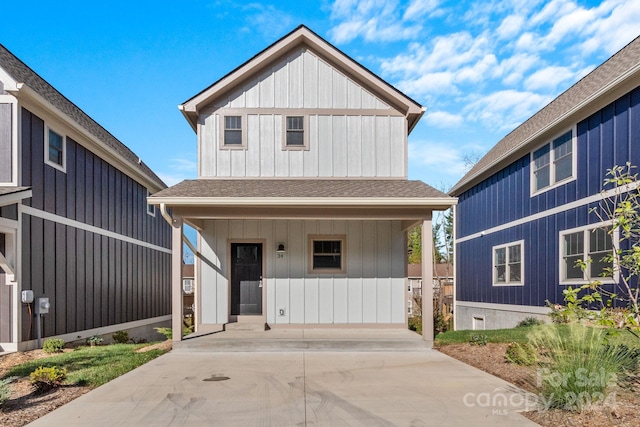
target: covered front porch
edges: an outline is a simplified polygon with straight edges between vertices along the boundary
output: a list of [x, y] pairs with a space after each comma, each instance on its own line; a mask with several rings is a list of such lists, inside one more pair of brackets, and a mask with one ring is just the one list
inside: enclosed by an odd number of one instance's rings
[[[424, 242], [432, 242], [432, 211], [447, 209], [454, 200], [418, 181], [380, 180], [198, 180], [184, 182], [149, 198], [150, 202], [160, 206], [160, 210], [173, 227], [173, 249], [172, 282], [174, 331], [182, 329], [182, 257], [183, 227], [186, 223], [198, 230], [197, 242], [194, 246], [196, 286], [195, 297], [196, 311], [195, 320], [196, 332], [231, 324], [256, 323], [275, 329], [315, 328], [332, 329], [406, 329], [407, 313], [406, 231], [417, 225], [422, 225]], [[428, 347], [433, 341], [432, 288], [426, 286], [423, 297], [423, 339]], [[423, 247], [423, 277], [426, 283], [432, 283], [432, 246], [428, 244]], [[181, 334], [174, 334], [174, 341], [181, 341]]]

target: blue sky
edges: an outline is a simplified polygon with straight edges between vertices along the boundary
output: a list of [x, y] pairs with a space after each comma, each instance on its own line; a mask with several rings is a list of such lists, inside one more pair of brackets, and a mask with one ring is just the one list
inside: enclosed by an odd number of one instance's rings
[[409, 178], [422, 180], [441, 189], [448, 189], [465, 173], [465, 158], [476, 159], [514, 128], [610, 56], [640, 34], [640, 0], [550, 0], [461, 1], [431, 0], [388, 1], [366, 0], [252, 2], [223, 0], [89, 2], [85, 1], [31, 2], [28, 11], [16, 1], [3, 4], [0, 42], [129, 147], [170, 185], [196, 175], [196, 136], [176, 107], [300, 24], [304, 24], [429, 109], [409, 138]]

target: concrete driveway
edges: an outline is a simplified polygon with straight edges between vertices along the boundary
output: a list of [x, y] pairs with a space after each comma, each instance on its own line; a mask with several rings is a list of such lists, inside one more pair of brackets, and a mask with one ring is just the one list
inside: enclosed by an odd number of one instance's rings
[[510, 384], [433, 350], [407, 351], [369, 351], [207, 352], [173, 351], [75, 400], [31, 424], [35, 426], [206, 426], [210, 425], [231, 426], [521, 426], [536, 425], [515, 411], [526, 408], [527, 397]]

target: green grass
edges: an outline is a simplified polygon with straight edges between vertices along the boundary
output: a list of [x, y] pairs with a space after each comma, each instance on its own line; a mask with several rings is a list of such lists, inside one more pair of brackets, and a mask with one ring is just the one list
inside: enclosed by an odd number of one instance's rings
[[[488, 330], [476, 331], [470, 330], [450, 331], [438, 334], [435, 338], [436, 344], [441, 346], [445, 345], [463, 343], [469, 343], [470, 336], [481, 334], [487, 336], [487, 342], [494, 343], [507, 343], [514, 342], [525, 343], [529, 341], [528, 335], [536, 326], [529, 327], [519, 327], [508, 329]], [[617, 330], [612, 332], [607, 338], [612, 345], [623, 344], [631, 348], [636, 347], [640, 348], [640, 338], [625, 330]], [[560, 334], [567, 334], [569, 326], [564, 324], [557, 325]]]
[[27, 362], [11, 369], [6, 376], [27, 376], [39, 367], [49, 367], [56, 366], [65, 368], [68, 370], [66, 384], [73, 384], [97, 387], [161, 355], [167, 351], [157, 349], [137, 354], [136, 350], [149, 344], [114, 344], [109, 346], [80, 347], [73, 351]]

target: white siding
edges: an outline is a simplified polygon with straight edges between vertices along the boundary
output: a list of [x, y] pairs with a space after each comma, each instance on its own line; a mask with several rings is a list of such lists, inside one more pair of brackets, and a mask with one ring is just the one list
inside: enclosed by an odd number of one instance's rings
[[[388, 323], [401, 324], [405, 323], [405, 285], [404, 272], [406, 260], [404, 255], [405, 241], [399, 221], [231, 220], [206, 221], [201, 240], [201, 251], [206, 260], [200, 263], [201, 285], [202, 322], [206, 324], [215, 323], [219, 324], [228, 322], [228, 263], [226, 251], [229, 240], [238, 239], [260, 239], [266, 242], [263, 251], [266, 267], [264, 273], [266, 290], [267, 322], [274, 324], [337, 324]], [[346, 274], [317, 275], [308, 273], [308, 236], [313, 234], [346, 235]], [[287, 253], [281, 258], [276, 257], [275, 249], [280, 241], [286, 245]], [[279, 309], [284, 309], [284, 316], [279, 315]]]
[[[278, 63], [236, 92], [203, 110], [199, 128], [199, 177], [406, 177], [406, 141], [405, 118], [347, 76], [307, 50], [300, 49]], [[283, 149], [283, 116], [287, 114], [303, 114], [309, 117], [307, 130], [309, 145], [305, 151]], [[222, 118], [223, 114], [245, 115], [246, 148], [231, 150], [222, 148], [220, 143]]]

